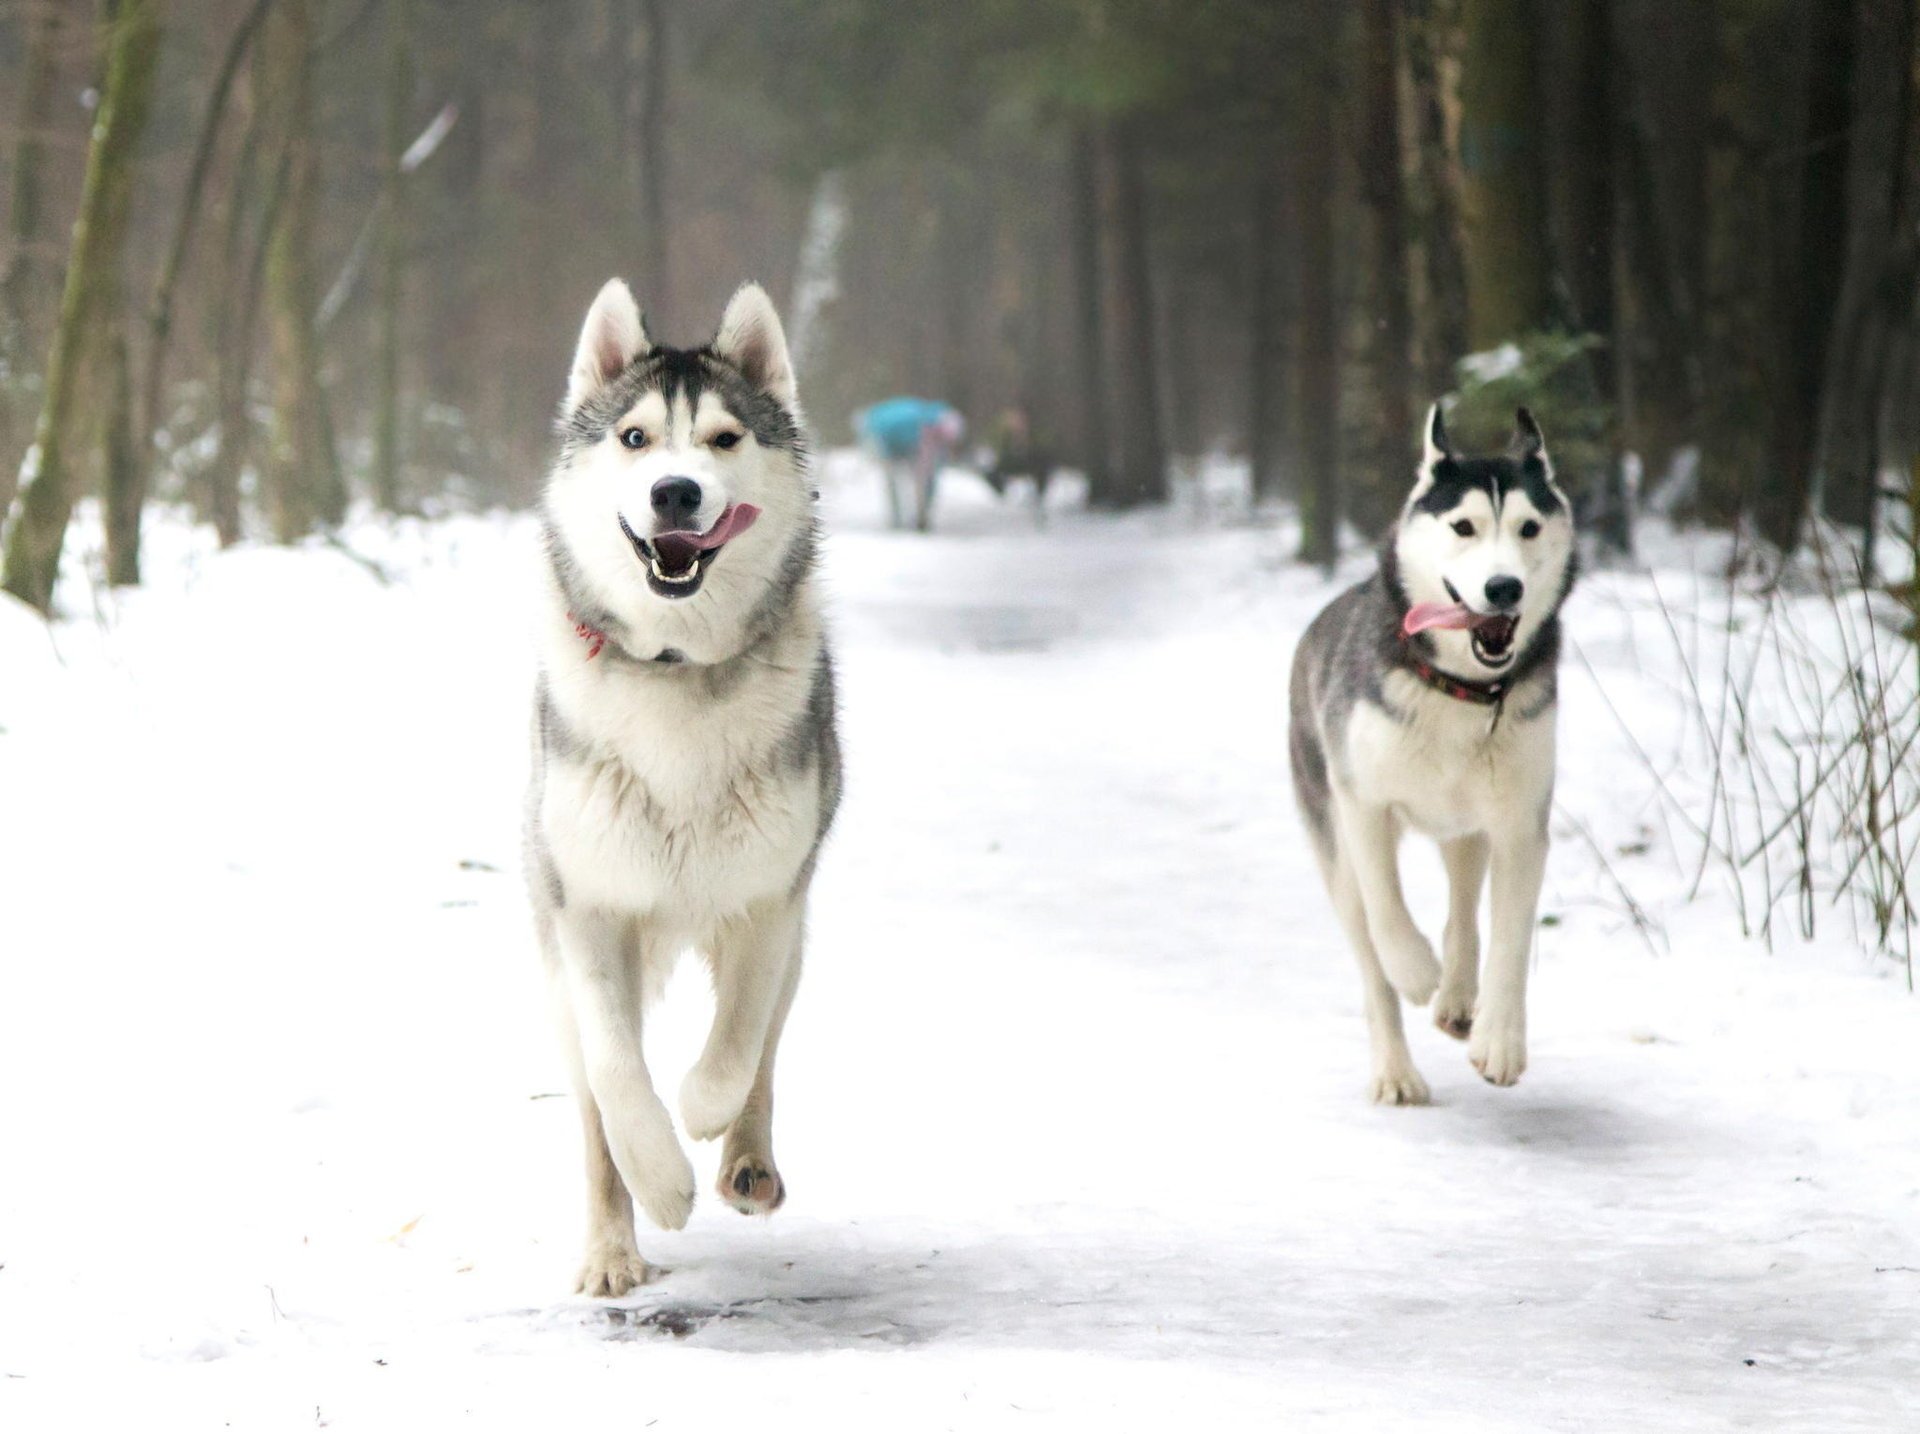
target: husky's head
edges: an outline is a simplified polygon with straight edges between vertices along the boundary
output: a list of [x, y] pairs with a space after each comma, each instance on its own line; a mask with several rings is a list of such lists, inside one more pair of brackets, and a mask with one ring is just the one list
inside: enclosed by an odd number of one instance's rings
[[1422, 464], [1391, 541], [1392, 568], [1405, 608], [1403, 636], [1426, 632], [1443, 667], [1464, 675], [1493, 677], [1511, 666], [1555, 613], [1574, 575], [1571, 509], [1555, 478], [1541, 432], [1529, 410], [1518, 409], [1516, 431], [1506, 455], [1492, 458], [1461, 457], [1451, 449], [1437, 403], [1427, 418]]
[[796, 386], [782, 325], [766, 293], [750, 283], [733, 294], [711, 343], [689, 350], [652, 344], [630, 289], [616, 278], [603, 287], [591, 306], [579, 339], [560, 420], [562, 450], [543, 499], [548, 547], [562, 592], [579, 619], [606, 629], [638, 656], [664, 650], [708, 662], [732, 655], [754, 614], [773, 610], [810, 567], [814, 529]]

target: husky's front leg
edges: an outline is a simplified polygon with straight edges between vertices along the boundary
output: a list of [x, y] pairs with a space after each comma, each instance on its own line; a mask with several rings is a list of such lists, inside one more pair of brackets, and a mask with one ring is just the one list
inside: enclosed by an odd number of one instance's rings
[[607, 1152], [633, 1200], [660, 1228], [679, 1229], [685, 1225], [694, 1201], [693, 1171], [674, 1134], [670, 1114], [653, 1089], [641, 1047], [640, 981], [641, 943], [633, 938], [632, 918], [608, 912], [567, 910], [554, 914], [555, 930], [570, 1011], [577, 1033], [581, 1074], [599, 1111]]
[[1433, 1016], [1436, 1027], [1459, 1040], [1469, 1036], [1478, 992], [1479, 959], [1478, 906], [1488, 866], [1488, 843], [1485, 835], [1473, 835], [1441, 843], [1440, 848], [1449, 883], [1449, 912], [1443, 937], [1444, 959], [1441, 983], [1434, 1002]]
[[709, 1140], [726, 1133], [740, 1115], [759, 1070], [770, 1026], [799, 955], [804, 897], [792, 894], [759, 903], [721, 926], [710, 944], [715, 998], [715, 1017], [701, 1056], [681, 1085], [680, 1106], [683, 1123], [692, 1139]]
[[1518, 822], [1519, 831], [1499, 833], [1492, 850], [1490, 943], [1483, 986], [1474, 1018], [1468, 1053], [1472, 1064], [1488, 1082], [1505, 1087], [1517, 1082], [1527, 1065], [1525, 1001], [1529, 957], [1549, 841], [1543, 816], [1536, 822]]
[[1398, 830], [1395, 817], [1387, 807], [1368, 805], [1336, 792], [1334, 799], [1340, 845], [1350, 866], [1363, 903], [1365, 919], [1378, 960], [1392, 986], [1412, 1005], [1424, 1005], [1432, 996], [1440, 979], [1440, 966], [1427, 939], [1419, 932], [1406, 906], [1398, 871]]

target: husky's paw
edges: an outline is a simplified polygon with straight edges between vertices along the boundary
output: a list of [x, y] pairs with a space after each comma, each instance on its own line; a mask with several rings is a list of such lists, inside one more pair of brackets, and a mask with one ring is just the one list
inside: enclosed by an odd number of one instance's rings
[[614, 1245], [598, 1245], [590, 1247], [575, 1282], [575, 1292], [594, 1298], [618, 1298], [656, 1278], [661, 1272], [648, 1264], [632, 1246]]
[[1410, 930], [1391, 940], [1375, 940], [1379, 958], [1389, 982], [1405, 1001], [1417, 1007], [1426, 1004], [1434, 995], [1441, 977], [1441, 968], [1427, 939], [1417, 931]]
[[787, 1194], [784, 1183], [771, 1158], [752, 1154], [743, 1154], [722, 1165], [716, 1187], [722, 1198], [735, 1210], [748, 1215], [769, 1215], [783, 1204]]
[[1514, 1085], [1526, 1069], [1527, 1057], [1524, 1017], [1503, 1019], [1482, 1014], [1474, 1023], [1468, 1052], [1470, 1063], [1491, 1084], [1504, 1087]]
[[1430, 1104], [1430, 1092], [1427, 1084], [1410, 1062], [1394, 1062], [1375, 1073], [1370, 1085], [1370, 1097], [1374, 1104], [1393, 1106], [1419, 1106]]
[[740, 1115], [752, 1086], [754, 1071], [750, 1069], [738, 1077], [713, 1073], [704, 1063], [695, 1066], [684, 1079], [680, 1091], [680, 1108], [682, 1123], [689, 1137], [698, 1141], [712, 1140], [726, 1133]]
[[1460, 992], [1442, 986], [1435, 999], [1433, 1019], [1436, 1028], [1458, 1040], [1466, 1040], [1472, 1032], [1475, 993], [1471, 991]]

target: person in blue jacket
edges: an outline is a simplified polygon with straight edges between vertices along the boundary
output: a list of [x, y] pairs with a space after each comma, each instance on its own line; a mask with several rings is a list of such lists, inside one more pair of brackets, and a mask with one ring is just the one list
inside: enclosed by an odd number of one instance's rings
[[897, 529], [905, 527], [908, 519], [902, 490], [912, 493], [912, 524], [917, 531], [929, 531], [939, 470], [952, 458], [965, 434], [965, 420], [957, 410], [942, 401], [897, 395], [877, 402], [854, 415], [854, 426], [862, 443], [882, 465], [891, 526]]

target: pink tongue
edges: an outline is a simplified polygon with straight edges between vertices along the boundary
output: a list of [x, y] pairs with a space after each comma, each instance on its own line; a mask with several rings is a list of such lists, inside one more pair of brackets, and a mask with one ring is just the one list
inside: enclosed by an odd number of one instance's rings
[[1464, 605], [1424, 602], [1413, 604], [1403, 620], [1403, 635], [1409, 636], [1430, 628], [1457, 630], [1470, 630], [1477, 622], [1477, 615]]
[[760, 510], [752, 504], [740, 503], [727, 507], [712, 529], [703, 534], [684, 530], [675, 530], [655, 535], [651, 540], [656, 552], [674, 568], [682, 567], [696, 555], [719, 547], [751, 526], [760, 514]]

